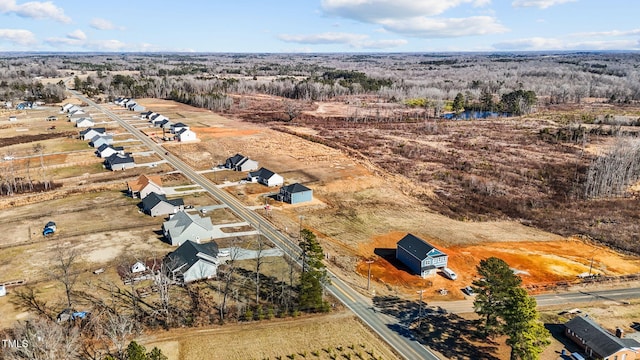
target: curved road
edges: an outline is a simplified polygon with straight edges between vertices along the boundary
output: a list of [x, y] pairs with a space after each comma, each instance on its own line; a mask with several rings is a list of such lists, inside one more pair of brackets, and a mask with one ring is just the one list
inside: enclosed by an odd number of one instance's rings
[[[214, 186], [209, 180], [186, 165], [181, 160], [170, 153], [166, 154], [164, 149], [144, 134], [111, 111], [95, 103], [76, 91], [70, 90], [73, 95], [104, 113], [110, 118], [116, 121], [125, 129], [132, 134], [159, 156], [185, 175], [189, 179], [200, 186], [229, 207], [236, 214], [245, 221], [257, 228], [289, 257], [300, 264], [301, 252], [300, 248], [290, 239], [277, 230], [272, 224], [255, 212], [246, 208], [242, 203], [225, 191]], [[403, 357], [407, 359], [420, 359], [435, 360], [440, 359], [427, 348], [411, 338], [410, 331], [406, 330], [397, 320], [375, 312], [369, 299], [363, 296], [334, 275], [329, 273], [332, 283], [325, 288], [352, 311]]]

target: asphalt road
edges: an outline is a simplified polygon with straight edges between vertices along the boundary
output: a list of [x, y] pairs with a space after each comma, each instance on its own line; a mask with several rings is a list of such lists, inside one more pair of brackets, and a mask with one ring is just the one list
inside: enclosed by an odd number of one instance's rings
[[[534, 296], [539, 307], [543, 307], [565, 305], [568, 309], [578, 307], [582, 304], [586, 304], [594, 302], [611, 301], [623, 305], [628, 304], [629, 300], [640, 298], [640, 287], [631, 287], [629, 288], [624, 288], [601, 290], [594, 290], [586, 289], [581, 291], [573, 292], [546, 294]], [[439, 306], [452, 313], [468, 313], [473, 312], [473, 299], [466, 299], [468, 300], [439, 302], [430, 302], [429, 305], [434, 306]]]
[[[73, 95], [104, 113], [119, 124], [143, 143], [192, 181], [200, 186], [229, 207], [234, 213], [260, 231], [293, 260], [300, 263], [301, 250], [292, 240], [273, 227], [271, 223], [255, 212], [246, 208], [242, 203], [225, 191], [216, 187], [206, 178], [192, 169], [170, 153], [166, 154], [164, 149], [136, 128], [122, 119], [110, 110], [100, 106], [84, 96], [75, 91], [71, 91]], [[430, 350], [413, 339], [408, 329], [394, 319], [375, 312], [369, 299], [363, 296], [354, 290], [344, 282], [330, 273], [331, 283], [326, 289], [352, 311], [403, 357], [410, 360], [417, 359], [437, 360], [438, 358]]]

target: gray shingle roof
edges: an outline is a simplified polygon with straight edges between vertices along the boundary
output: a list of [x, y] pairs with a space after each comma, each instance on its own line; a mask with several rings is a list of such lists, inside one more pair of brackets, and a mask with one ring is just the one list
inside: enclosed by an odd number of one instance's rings
[[272, 177], [275, 173], [263, 167], [262, 167], [258, 170], [253, 172], [249, 172], [249, 177], [257, 177], [263, 179], [268, 179]]
[[434, 258], [443, 256], [447, 255], [437, 249], [432, 245], [422, 239], [419, 238], [412, 234], [408, 234], [400, 240], [397, 244], [398, 246], [403, 248], [417, 258], [422, 260], [428, 257]]
[[[603, 357], [607, 357], [625, 348], [632, 346], [639, 346], [640, 346], [637, 341], [631, 339], [625, 339], [625, 341], [613, 335], [598, 325], [594, 320], [587, 316], [577, 316], [565, 324], [565, 327], [573, 332], [578, 337], [584, 341], [586, 346], [594, 350], [594, 352]], [[636, 343], [632, 345], [630, 340]]]
[[142, 206], [145, 211], [148, 211], [152, 209], [161, 202], [165, 202], [174, 206], [180, 206], [184, 205], [184, 201], [180, 198], [176, 199], [168, 200], [166, 196], [162, 194], [158, 194], [154, 192], [152, 192], [145, 197], [142, 201]]
[[285, 192], [293, 194], [307, 191], [311, 191], [311, 189], [299, 183], [296, 183], [281, 187]]
[[189, 240], [187, 240], [174, 251], [167, 255], [168, 262], [171, 269], [176, 269], [186, 264], [185, 270], [194, 265], [200, 259], [197, 255], [200, 253], [216, 258], [218, 254], [218, 246], [216, 242], [211, 242], [203, 244], [199, 244]]

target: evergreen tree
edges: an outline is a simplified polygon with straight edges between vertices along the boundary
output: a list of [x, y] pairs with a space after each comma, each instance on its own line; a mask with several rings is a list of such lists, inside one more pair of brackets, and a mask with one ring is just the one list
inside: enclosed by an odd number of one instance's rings
[[131, 341], [128, 346], [126, 352], [126, 359], [129, 360], [147, 360], [146, 353], [146, 348], [135, 341]]
[[474, 290], [477, 294], [474, 303], [475, 312], [479, 315], [484, 318], [484, 333], [488, 336], [492, 336], [500, 333], [500, 324], [497, 318], [503, 313], [509, 294], [509, 290], [520, 286], [522, 280], [513, 273], [506, 262], [501, 259], [495, 257], [491, 257], [481, 261], [477, 267], [477, 271], [481, 278], [473, 282]]
[[327, 309], [327, 305], [323, 298], [323, 286], [328, 280], [326, 270], [322, 261], [324, 257], [324, 253], [314, 234], [309, 229], [302, 229], [301, 236], [300, 247], [302, 251], [303, 270], [300, 277], [299, 294], [298, 302], [301, 309], [307, 311], [323, 311]]
[[464, 107], [465, 99], [464, 95], [462, 93], [458, 93], [455, 98], [453, 102], [452, 109], [455, 113], [459, 113], [459, 112], [463, 111]]
[[484, 333], [489, 336], [496, 335], [507, 335], [507, 345], [512, 346], [511, 359], [533, 360], [538, 359], [544, 348], [550, 344], [549, 333], [540, 321], [535, 299], [529, 296], [521, 286], [521, 279], [509, 267], [507, 263], [495, 256], [481, 261], [477, 268], [481, 278], [473, 282], [474, 288], [478, 295], [474, 301], [475, 312], [484, 318]]

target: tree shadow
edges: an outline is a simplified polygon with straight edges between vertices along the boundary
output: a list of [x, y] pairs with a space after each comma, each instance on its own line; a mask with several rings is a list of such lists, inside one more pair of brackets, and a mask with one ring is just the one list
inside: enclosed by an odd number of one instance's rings
[[498, 348], [496, 343], [479, 335], [476, 329], [479, 325], [477, 321], [469, 320], [447, 312], [441, 308], [428, 306], [417, 301], [410, 301], [391, 296], [380, 296], [374, 298], [374, 306], [381, 312], [396, 318], [401, 323], [389, 325], [389, 328], [402, 336], [415, 340], [449, 358], [461, 358], [495, 360], [499, 359], [495, 354]]

